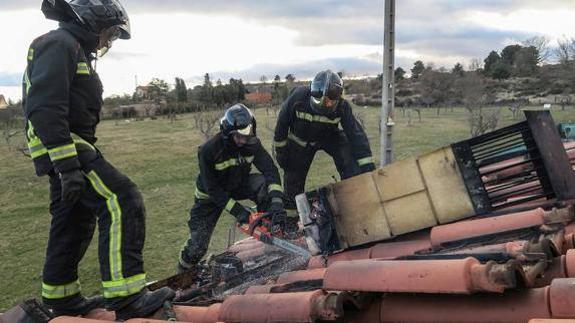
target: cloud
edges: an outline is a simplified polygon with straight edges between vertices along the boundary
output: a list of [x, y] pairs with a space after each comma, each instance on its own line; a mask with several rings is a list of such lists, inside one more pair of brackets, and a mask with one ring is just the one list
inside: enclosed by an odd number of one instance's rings
[[20, 73], [4, 73], [0, 72], [0, 86], [4, 86], [8, 87], [9, 86], [20, 86], [22, 82], [22, 74]]

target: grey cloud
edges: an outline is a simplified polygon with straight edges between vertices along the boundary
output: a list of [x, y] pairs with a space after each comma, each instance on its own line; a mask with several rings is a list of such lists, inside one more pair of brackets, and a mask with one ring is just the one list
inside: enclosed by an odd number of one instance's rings
[[19, 86], [22, 82], [22, 75], [24, 74], [18, 73], [4, 73], [0, 72], [0, 86]]
[[[300, 64], [290, 65], [262, 64], [255, 65], [248, 69], [236, 72], [220, 71], [209, 72], [212, 80], [220, 79], [225, 83], [231, 78], [240, 78], [246, 81], [258, 81], [263, 74], [271, 80], [277, 74], [283, 79], [287, 74], [292, 73], [298, 80], [310, 79], [318, 72], [322, 70], [329, 69], [336, 71], [344, 71], [345, 74], [352, 75], [374, 75], [382, 72], [382, 63], [368, 58], [356, 58], [350, 57], [348, 58], [338, 58], [312, 61]], [[203, 75], [187, 77], [186, 82], [193, 84], [199, 84], [203, 82]]]

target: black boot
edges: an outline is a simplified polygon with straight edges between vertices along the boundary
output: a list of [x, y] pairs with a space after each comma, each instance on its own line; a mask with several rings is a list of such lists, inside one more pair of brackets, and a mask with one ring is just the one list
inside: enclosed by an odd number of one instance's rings
[[162, 307], [165, 301], [171, 301], [175, 296], [175, 292], [167, 286], [154, 291], [149, 291], [146, 287], [138, 294], [128, 297], [108, 300], [108, 309], [114, 310], [116, 315], [116, 320], [127, 320], [133, 318], [144, 318], [153, 314]]
[[97, 308], [104, 308], [105, 306], [104, 298], [100, 295], [88, 298], [85, 297], [80, 294], [77, 294], [72, 296], [61, 299], [54, 300], [50, 299], [44, 299], [43, 301], [46, 306], [53, 312], [54, 316], [83, 316], [87, 314], [91, 311]]

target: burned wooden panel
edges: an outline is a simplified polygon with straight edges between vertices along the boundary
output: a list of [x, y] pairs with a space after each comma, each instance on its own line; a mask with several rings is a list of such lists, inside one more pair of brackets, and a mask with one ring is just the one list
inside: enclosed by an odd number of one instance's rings
[[474, 208], [472, 204], [458, 166], [451, 148], [444, 148], [423, 156], [418, 160], [420, 169], [426, 184], [433, 208], [439, 223], [444, 223], [451, 222], [474, 215]]
[[382, 239], [386, 239], [391, 237], [391, 233], [381, 204], [379, 195], [371, 173], [366, 173], [329, 186], [330, 192], [328, 198], [331, 204], [337, 233], [344, 248]]
[[384, 209], [387, 216], [391, 231], [394, 236], [434, 226], [438, 224], [433, 212], [430, 202], [425, 191], [421, 192], [390, 201], [384, 203]]
[[418, 170], [416, 158], [410, 158], [386, 166], [373, 172], [374, 180], [376, 184], [383, 202], [399, 198], [411, 194], [423, 191], [425, 190], [425, 186]]

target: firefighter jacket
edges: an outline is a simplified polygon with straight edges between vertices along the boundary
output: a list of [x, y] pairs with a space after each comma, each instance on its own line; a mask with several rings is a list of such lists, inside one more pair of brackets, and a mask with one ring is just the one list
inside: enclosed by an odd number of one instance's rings
[[300, 86], [293, 91], [289, 98], [285, 101], [279, 114], [274, 137], [274, 148], [279, 149], [286, 146], [289, 140], [300, 146], [304, 147], [313, 146], [319, 143], [327, 141], [331, 138], [336, 138], [340, 123], [342, 128], [351, 145], [353, 155], [362, 171], [370, 171], [374, 169], [372, 154], [366, 134], [361, 126], [353, 114], [351, 107], [345, 99], [341, 99], [333, 114], [328, 116], [322, 115], [316, 112], [311, 108], [310, 101], [310, 92], [309, 87], [304, 86]]
[[92, 53], [98, 45], [98, 36], [73, 23], [61, 23], [59, 28], [35, 39], [29, 48], [23, 83], [23, 105], [26, 122], [26, 134], [29, 150], [39, 177], [53, 171], [60, 173], [80, 168], [77, 154], [81, 147], [88, 147], [96, 141], [95, 133], [102, 104], [102, 86], [99, 78], [91, 65], [93, 58]]
[[236, 216], [242, 206], [231, 197], [231, 192], [235, 191], [241, 187], [241, 183], [247, 180], [251, 170], [252, 164], [265, 176], [267, 188], [268, 197], [272, 202], [281, 200], [283, 193], [278, 170], [269, 154], [264, 148], [259, 140], [254, 144], [238, 147], [231, 143], [222, 133], [219, 133], [198, 148], [198, 157], [200, 172], [197, 179], [197, 184], [195, 198], [202, 200], [209, 200]]

